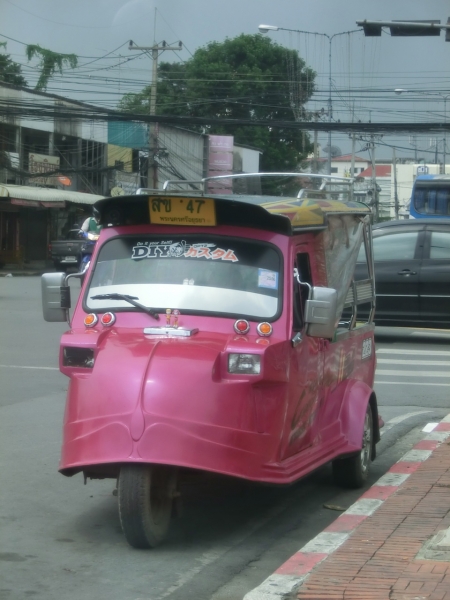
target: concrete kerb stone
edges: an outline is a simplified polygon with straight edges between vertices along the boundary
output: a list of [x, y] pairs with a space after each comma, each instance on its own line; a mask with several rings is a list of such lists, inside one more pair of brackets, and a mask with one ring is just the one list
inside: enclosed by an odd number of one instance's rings
[[46, 272], [48, 271], [37, 272], [33, 271], [34, 272], [25, 271], [27, 272], [6, 272], [4, 273], [0, 272], [0, 277], [8, 278], [9, 277], [15, 277], [34, 276], [40, 276]]
[[0, 269], [0, 277], [12, 277], [35, 276], [40, 276], [45, 273], [50, 272], [55, 269], [42, 267], [44, 268], [34, 268], [26, 269], [28, 268], [20, 269], [7, 269], [9, 268]]
[[397, 491], [420, 465], [432, 455], [434, 449], [450, 437], [450, 413], [436, 425], [433, 431], [429, 433], [409, 451], [385, 474], [351, 506], [343, 513], [328, 527], [309, 542], [282, 565], [270, 576], [258, 586], [245, 595], [244, 600], [287, 600], [292, 598], [316, 567], [324, 561], [350, 537], [364, 520], [375, 512], [393, 494]]

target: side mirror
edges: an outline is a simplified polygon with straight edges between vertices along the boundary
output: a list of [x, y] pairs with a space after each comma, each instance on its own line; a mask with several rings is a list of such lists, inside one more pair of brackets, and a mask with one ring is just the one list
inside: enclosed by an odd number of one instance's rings
[[67, 310], [71, 307], [70, 296], [70, 288], [65, 283], [66, 276], [65, 273], [44, 273], [41, 278], [42, 303], [44, 320], [50, 322], [62, 322], [67, 320]]
[[305, 320], [307, 324], [307, 334], [313, 337], [332, 338], [334, 334], [336, 322], [337, 296], [337, 290], [323, 287], [312, 287], [310, 297], [306, 302], [305, 307]]

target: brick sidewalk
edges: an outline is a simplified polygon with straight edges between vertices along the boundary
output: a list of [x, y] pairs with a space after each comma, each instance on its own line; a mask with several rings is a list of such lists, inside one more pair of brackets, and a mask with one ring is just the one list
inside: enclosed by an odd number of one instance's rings
[[[337, 600], [450, 600], [450, 563], [436, 560], [419, 560], [416, 556], [426, 541], [439, 531], [450, 527], [450, 441], [445, 441], [440, 445], [436, 444], [436, 448], [425, 462], [418, 463], [416, 469], [394, 494], [390, 496], [376, 512], [362, 521], [349, 539], [315, 569], [303, 584], [297, 593], [298, 600], [316, 599]], [[338, 524], [340, 517], [330, 526], [329, 531], [341, 530]], [[426, 446], [426, 440], [415, 446]]]
[[243, 600], [450, 600], [450, 554], [439, 547], [439, 561], [437, 552], [429, 552], [426, 544], [436, 533], [450, 529], [450, 413], [395, 464], [351, 506], [328, 527], [305, 545], [256, 588], [247, 593]]

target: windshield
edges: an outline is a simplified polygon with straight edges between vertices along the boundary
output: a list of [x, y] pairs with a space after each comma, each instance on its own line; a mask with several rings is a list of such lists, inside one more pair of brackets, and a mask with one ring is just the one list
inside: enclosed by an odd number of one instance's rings
[[274, 319], [282, 308], [280, 301], [282, 261], [280, 252], [271, 244], [255, 241], [204, 235], [175, 235], [165, 239], [153, 236], [140, 235], [112, 239], [104, 244], [100, 251], [84, 301], [88, 311], [102, 311], [106, 309], [134, 310], [130, 304], [122, 300], [94, 300], [93, 296], [104, 294], [118, 293], [131, 295], [139, 299], [140, 303], [162, 312], [167, 308], [178, 309], [182, 312], [219, 314], [256, 319]]
[[450, 216], [450, 183], [448, 187], [438, 186], [434, 186], [431, 184], [427, 186], [415, 187], [413, 199], [414, 197], [413, 205], [417, 212], [421, 214], [434, 215], [441, 215]]

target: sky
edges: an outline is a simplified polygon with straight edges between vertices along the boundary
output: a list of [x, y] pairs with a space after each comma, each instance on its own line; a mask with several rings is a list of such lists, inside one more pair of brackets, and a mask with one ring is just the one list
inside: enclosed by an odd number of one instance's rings
[[[47, 91], [71, 98], [114, 108], [124, 93], [139, 91], [151, 81], [152, 60], [147, 54], [127, 49], [130, 39], [138, 46], [150, 46], [155, 43], [183, 44], [182, 51], [165, 51], [158, 60], [172, 62], [188, 60], [198, 48], [212, 42], [258, 32], [258, 24], [270, 24], [281, 28], [267, 34], [274, 42], [297, 51], [317, 73], [317, 91], [307, 106], [310, 111], [327, 111], [331, 50], [331, 72], [333, 119], [344, 121], [434, 121], [450, 119], [450, 42], [445, 42], [444, 32], [438, 37], [393, 38], [387, 33], [375, 38], [365, 38], [356, 25], [359, 20], [424, 20], [437, 19], [444, 25], [450, 15], [449, 0], [150, 0], [0, 0], [0, 39], [7, 42], [6, 52], [23, 67], [23, 75], [33, 88], [39, 72], [35, 61], [28, 63], [25, 54], [26, 44], [37, 44], [54, 52], [78, 55], [79, 67], [54, 77]], [[399, 134], [380, 138], [377, 144], [377, 158], [392, 157], [392, 146], [396, 147], [398, 156], [420, 156], [431, 162], [436, 145], [441, 153], [444, 141], [424, 135], [416, 137]], [[335, 133], [332, 142], [345, 154], [351, 147], [348, 134]], [[367, 156], [365, 138], [357, 141], [356, 151], [363, 157]], [[401, 94], [394, 94], [396, 87], [410, 90]], [[282, 29], [299, 30], [306, 33], [287, 32]], [[295, 76], [290, 75], [291, 82], [295, 89]], [[322, 135], [322, 145], [327, 144], [326, 135]]]

